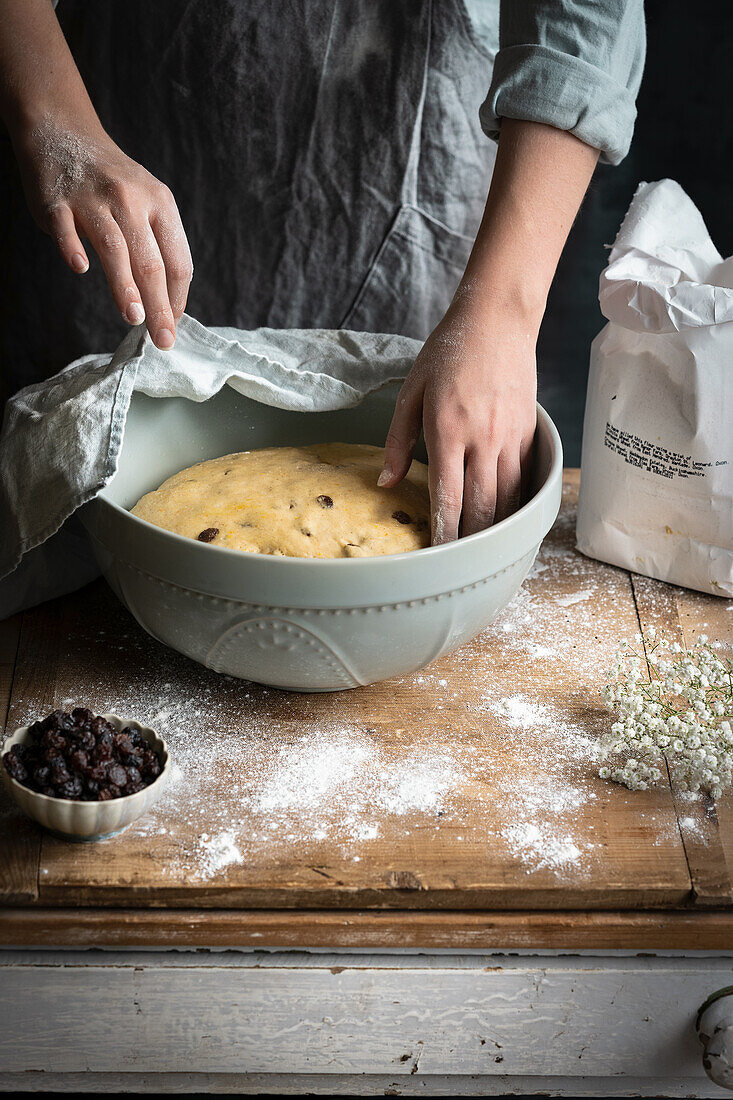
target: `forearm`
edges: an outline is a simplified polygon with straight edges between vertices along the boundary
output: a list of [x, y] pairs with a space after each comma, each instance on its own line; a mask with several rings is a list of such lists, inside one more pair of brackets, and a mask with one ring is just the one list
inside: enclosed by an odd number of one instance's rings
[[454, 301], [455, 306], [468, 305], [473, 313], [496, 313], [497, 309], [523, 319], [532, 331], [538, 329], [544, 312], [547, 296], [562, 250], [598, 160], [598, 152], [570, 134], [539, 123], [504, 119], [494, 172], [484, 214], [470, 258]]
[[81, 129], [93, 134], [101, 130], [101, 126], [56, 17], [51, 0], [0, 0], [0, 113], [14, 143], [52, 118], [57, 126], [71, 119], [77, 131]]

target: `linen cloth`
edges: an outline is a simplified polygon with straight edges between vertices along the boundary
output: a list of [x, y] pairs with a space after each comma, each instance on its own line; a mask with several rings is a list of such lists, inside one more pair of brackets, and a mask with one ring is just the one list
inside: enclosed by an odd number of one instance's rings
[[406, 337], [344, 331], [208, 329], [186, 314], [179, 323], [174, 350], [162, 353], [153, 345], [143, 326], [131, 330], [114, 354], [84, 356], [47, 381], [24, 388], [9, 401], [0, 441], [0, 619], [44, 600], [73, 590], [99, 574], [80, 524], [73, 522], [76, 509], [96, 496], [115, 473], [132, 392], [141, 392], [155, 398], [180, 397], [201, 403], [228, 384], [254, 400], [281, 408], [306, 412], [331, 410], [355, 406], [368, 394], [407, 375], [421, 343]]

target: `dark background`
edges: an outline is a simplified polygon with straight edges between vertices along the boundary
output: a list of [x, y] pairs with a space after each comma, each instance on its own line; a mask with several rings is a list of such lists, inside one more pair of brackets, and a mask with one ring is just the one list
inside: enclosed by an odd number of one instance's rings
[[727, 0], [700, 0], [693, 4], [679, 0], [646, 0], [648, 46], [646, 67], [638, 101], [638, 116], [631, 152], [619, 166], [599, 166], [569, 240], [552, 289], [538, 347], [540, 400], [550, 413], [562, 434], [566, 465], [578, 465], [590, 342], [605, 323], [597, 303], [598, 278], [613, 240], [638, 183], [670, 177], [677, 180], [700, 209], [713, 240], [724, 257], [733, 252], [733, 5]]

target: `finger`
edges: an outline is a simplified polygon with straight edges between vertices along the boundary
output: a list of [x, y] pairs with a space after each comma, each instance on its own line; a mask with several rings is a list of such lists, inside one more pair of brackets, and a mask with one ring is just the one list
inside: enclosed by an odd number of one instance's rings
[[406, 475], [411, 464], [415, 446], [420, 433], [422, 409], [422, 389], [404, 384], [399, 394], [386, 440], [384, 465], [377, 482], [379, 487], [393, 487]]
[[520, 452], [521, 482], [521, 496], [520, 505], [525, 503], [529, 499], [531, 492], [533, 473], [534, 441], [534, 437], [522, 441]]
[[497, 475], [497, 460], [495, 455], [482, 455], [475, 452], [469, 454], [465, 468], [461, 532], [463, 536], [470, 535], [486, 529], [492, 525], [496, 509]]
[[128, 248], [122, 229], [109, 211], [101, 211], [92, 219], [84, 219], [84, 229], [100, 259], [116, 305], [125, 320], [132, 325], [140, 324], [145, 319], [145, 312], [141, 300], [141, 296], [132, 273]]
[[165, 267], [159, 246], [149, 222], [145, 219], [144, 224], [131, 227], [127, 233], [132, 271], [140, 291], [145, 311], [146, 324], [152, 340], [159, 349], [168, 350], [173, 347], [175, 340], [175, 322], [168, 291]]
[[496, 509], [494, 522], [499, 522], [515, 512], [519, 507], [521, 496], [521, 470], [519, 446], [505, 448], [499, 455], [497, 466], [497, 476]]
[[190, 249], [175, 201], [169, 192], [170, 196], [165, 208], [153, 214], [150, 220], [151, 227], [157, 242], [165, 267], [168, 296], [176, 324], [184, 312], [193, 271]]
[[428, 444], [429, 463], [428, 467], [431, 508], [432, 545], [440, 545], [457, 539], [462, 505], [464, 474], [464, 448], [451, 447], [444, 440], [436, 441], [432, 445]]
[[73, 212], [66, 204], [61, 204], [51, 212], [49, 220], [49, 231], [67, 265], [77, 274], [85, 273], [89, 268], [89, 260], [76, 228]]

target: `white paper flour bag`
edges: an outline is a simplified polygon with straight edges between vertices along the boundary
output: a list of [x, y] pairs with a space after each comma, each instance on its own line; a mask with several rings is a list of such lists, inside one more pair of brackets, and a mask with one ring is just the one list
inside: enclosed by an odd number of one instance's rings
[[639, 187], [620, 230], [600, 282], [600, 306], [609, 322], [592, 343], [583, 439], [581, 484], [577, 528], [577, 549], [592, 557], [681, 586], [728, 597], [733, 596], [733, 257], [724, 262], [709, 237], [701, 215], [678, 184], [665, 180]]

